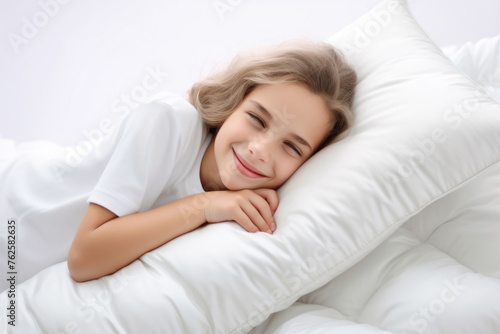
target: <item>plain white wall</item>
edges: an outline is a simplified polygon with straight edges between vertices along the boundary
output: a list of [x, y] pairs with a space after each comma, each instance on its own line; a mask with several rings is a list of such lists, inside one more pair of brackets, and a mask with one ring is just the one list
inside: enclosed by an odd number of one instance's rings
[[[329, 1], [309, 0], [219, 0], [176, 1], [154, 0], [135, 1], [111, 0], [70, 0], [8, 1], [2, 0], [0, 4], [0, 86], [0, 136], [22, 141], [44, 139], [70, 146], [86, 139], [86, 133], [99, 128], [100, 122], [106, 119], [116, 122], [121, 114], [130, 110], [142, 94], [149, 97], [164, 90], [182, 94], [200, 76], [210, 71], [214, 66], [228, 60], [241, 49], [257, 45], [268, 44], [295, 37], [305, 36], [315, 40], [324, 40], [377, 4], [379, 0], [333, 0]], [[417, 20], [432, 39], [440, 46], [458, 44], [500, 34], [500, 0], [409, 0], [409, 5]]]

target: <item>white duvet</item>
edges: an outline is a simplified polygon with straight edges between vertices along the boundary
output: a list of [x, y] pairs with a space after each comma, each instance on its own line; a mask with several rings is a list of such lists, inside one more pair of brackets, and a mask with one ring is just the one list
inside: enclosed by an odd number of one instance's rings
[[69, 276], [66, 261], [49, 267], [32, 278], [0, 294], [0, 333], [321, 333], [500, 333], [500, 105], [491, 97], [498, 93], [500, 37], [444, 50], [463, 70], [458, 70], [421, 30], [408, 12], [405, 1], [387, 0], [328, 40], [349, 56], [359, 75], [355, 102], [356, 124], [349, 138], [320, 152], [298, 171], [279, 191], [280, 205], [276, 214], [278, 229], [272, 236], [264, 233], [249, 234], [233, 222], [209, 225], [182, 236], [147, 254], [115, 274], [85, 283], [75, 283]]
[[252, 333], [462, 333], [499, 333], [500, 327], [500, 165], [496, 166], [453, 193], [435, 202], [395, 231], [386, 241], [355, 266], [319, 289], [304, 296], [291, 307], [270, 317], [264, 324], [256, 328]]

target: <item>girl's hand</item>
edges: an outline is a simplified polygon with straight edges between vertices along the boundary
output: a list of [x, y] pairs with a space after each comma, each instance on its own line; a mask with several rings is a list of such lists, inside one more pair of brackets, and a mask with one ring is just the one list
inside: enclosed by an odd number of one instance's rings
[[250, 189], [235, 191], [216, 191], [210, 193], [208, 205], [204, 209], [206, 221], [209, 223], [215, 223], [225, 221], [234, 221], [241, 225], [247, 232], [254, 232], [263, 231], [271, 234], [275, 231], [276, 227], [275, 221], [273, 217], [278, 205], [278, 197], [275, 191], [271, 189], [260, 188], [262, 189], [248, 190]]

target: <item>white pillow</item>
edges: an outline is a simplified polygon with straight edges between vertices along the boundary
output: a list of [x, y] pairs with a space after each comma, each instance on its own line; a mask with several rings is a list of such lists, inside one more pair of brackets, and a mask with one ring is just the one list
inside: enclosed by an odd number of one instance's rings
[[[182, 236], [147, 254], [116, 274], [86, 283], [78, 284], [71, 281], [65, 264], [53, 266], [17, 287], [17, 314], [30, 321], [18, 322], [26, 332], [61, 332], [78, 329], [83, 332], [212, 333], [243, 333], [260, 323], [271, 313], [286, 308], [301, 296], [323, 285], [359, 261], [408, 219], [433, 202], [449, 193], [500, 160], [500, 107], [459, 72], [423, 32], [409, 13], [405, 1], [386, 0], [331, 38], [330, 42], [342, 48], [360, 76], [354, 103], [355, 127], [348, 138], [323, 150], [307, 162], [279, 191], [280, 203], [276, 216], [278, 228], [274, 235], [264, 233], [250, 234], [234, 223], [211, 224]], [[8, 304], [7, 295], [2, 293], [0, 300], [2, 310]]]

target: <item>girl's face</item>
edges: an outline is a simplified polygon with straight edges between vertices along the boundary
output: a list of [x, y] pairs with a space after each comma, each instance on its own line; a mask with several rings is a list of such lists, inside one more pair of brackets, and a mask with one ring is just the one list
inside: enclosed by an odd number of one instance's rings
[[[258, 86], [248, 95], [223, 124], [207, 150], [209, 156], [202, 164], [202, 177], [208, 175], [212, 184], [217, 184], [217, 188], [233, 190], [265, 188], [276, 189], [286, 181], [318, 148], [332, 126], [331, 115], [322, 97], [311, 92], [303, 86], [298, 84], [269, 84]], [[203, 164], [208, 167], [203, 171]]]

